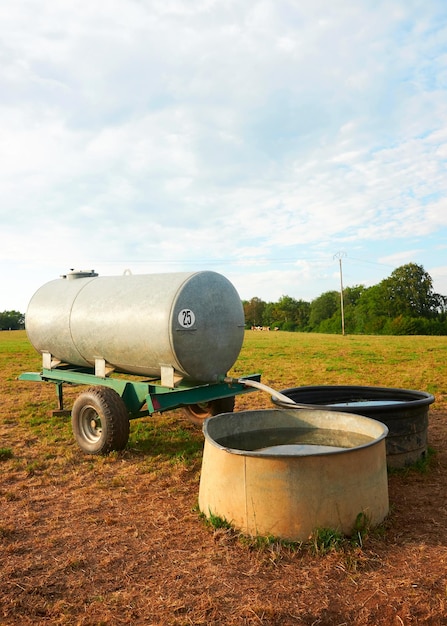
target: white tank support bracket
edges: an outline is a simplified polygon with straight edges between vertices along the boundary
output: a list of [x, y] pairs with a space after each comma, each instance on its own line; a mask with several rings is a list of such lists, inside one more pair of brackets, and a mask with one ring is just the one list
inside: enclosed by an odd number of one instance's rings
[[45, 369], [51, 370], [61, 364], [61, 360], [55, 359], [54, 360], [51, 354], [51, 353], [47, 351], [43, 351], [42, 354], [42, 367]]
[[175, 388], [175, 386], [179, 384], [183, 378], [183, 377], [176, 373], [174, 368], [170, 365], [160, 365], [161, 383], [162, 386], [170, 388]]
[[105, 359], [101, 358], [95, 358], [95, 376], [102, 378], [106, 378], [109, 374], [113, 372], [115, 368], [112, 366], [106, 363]]

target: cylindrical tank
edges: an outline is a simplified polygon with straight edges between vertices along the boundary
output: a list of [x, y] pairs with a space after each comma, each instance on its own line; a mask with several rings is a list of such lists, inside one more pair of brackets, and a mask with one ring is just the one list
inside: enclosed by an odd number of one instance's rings
[[96, 359], [102, 359], [118, 371], [158, 377], [162, 366], [172, 367], [180, 376], [197, 382], [211, 382], [226, 374], [236, 360], [242, 346], [244, 331], [244, 312], [238, 293], [230, 281], [218, 273], [209, 271], [165, 274], [108, 276], [100, 277], [93, 272], [72, 272], [44, 285], [32, 297], [25, 316], [27, 334], [32, 345], [41, 353], [47, 352], [60, 361], [79, 366], [93, 366]]
[[394, 388], [359, 386], [337, 386], [323, 385], [321, 386], [305, 386], [285, 389], [281, 393], [295, 402], [295, 407], [279, 399], [272, 397], [273, 403], [285, 409], [307, 407], [311, 409], [319, 409], [323, 407], [329, 411], [361, 414], [384, 423], [390, 429], [386, 439], [387, 463], [389, 468], [400, 468], [414, 464], [426, 456], [428, 447], [428, 421], [429, 407], [435, 400], [433, 395], [422, 391]]
[[207, 517], [216, 516], [223, 518], [245, 533], [255, 536], [273, 536], [296, 541], [306, 541], [317, 528], [335, 529], [349, 535], [354, 531], [356, 520], [363, 513], [373, 526], [383, 521], [389, 510], [385, 440], [388, 429], [384, 424], [365, 417], [347, 413], [337, 413], [326, 410], [306, 410], [270, 409], [221, 414], [206, 420], [203, 427], [205, 439], [199, 490], [199, 508]]

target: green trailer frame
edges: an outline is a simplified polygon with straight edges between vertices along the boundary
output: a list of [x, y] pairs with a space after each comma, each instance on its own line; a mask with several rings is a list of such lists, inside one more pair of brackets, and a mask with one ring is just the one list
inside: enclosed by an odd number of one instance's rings
[[236, 380], [225, 378], [219, 382], [202, 384], [183, 382], [173, 387], [162, 386], [157, 379], [137, 377], [97, 376], [94, 369], [62, 365], [52, 369], [43, 368], [40, 372], [24, 372], [19, 377], [20, 381], [47, 382], [55, 384], [59, 408], [53, 413], [70, 414], [64, 407], [63, 385], [80, 385], [90, 387], [76, 398], [71, 411], [73, 433], [81, 449], [88, 454], [106, 454], [113, 450], [121, 450], [126, 446], [129, 435], [129, 420], [135, 419], [174, 409], [183, 408], [187, 418], [197, 425], [201, 425], [206, 418], [220, 413], [233, 411], [235, 396], [256, 390], [243, 384], [243, 379], [260, 382], [261, 374], [253, 374]]

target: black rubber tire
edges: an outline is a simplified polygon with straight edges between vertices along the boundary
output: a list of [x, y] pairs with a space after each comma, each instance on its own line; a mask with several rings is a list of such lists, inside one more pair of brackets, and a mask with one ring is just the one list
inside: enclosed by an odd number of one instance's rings
[[71, 421], [73, 433], [78, 444], [83, 452], [93, 455], [103, 455], [115, 450], [123, 450], [127, 444], [129, 436], [129, 415], [123, 400], [117, 392], [110, 388], [101, 386], [94, 386], [79, 395], [73, 404]]
[[202, 426], [205, 419], [222, 413], [233, 412], [235, 404], [235, 397], [233, 396], [212, 400], [208, 402], [190, 405], [183, 407], [184, 414], [189, 421], [198, 426]]

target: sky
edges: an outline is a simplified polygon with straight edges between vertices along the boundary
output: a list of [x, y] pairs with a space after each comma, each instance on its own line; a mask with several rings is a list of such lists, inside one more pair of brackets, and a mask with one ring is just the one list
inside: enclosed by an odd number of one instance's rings
[[210, 270], [222, 273], [234, 284], [241, 298], [277, 302], [283, 295], [310, 301], [327, 291], [355, 285], [374, 286], [407, 262], [422, 265], [432, 278], [434, 291], [447, 296], [447, 2], [441, 0], [48, 0], [19, 0], [0, 4], [0, 309], [24, 312], [35, 290], [73, 269], [111, 275]]

